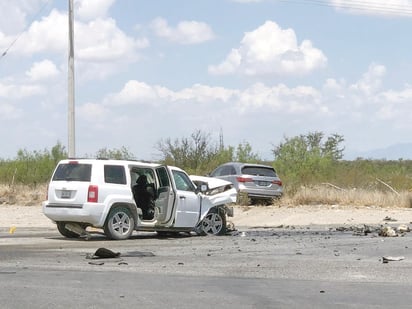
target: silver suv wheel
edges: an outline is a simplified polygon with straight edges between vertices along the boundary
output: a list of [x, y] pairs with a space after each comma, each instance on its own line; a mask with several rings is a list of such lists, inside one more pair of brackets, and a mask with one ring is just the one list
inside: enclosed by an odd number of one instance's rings
[[128, 239], [132, 235], [134, 228], [134, 219], [129, 209], [125, 207], [115, 207], [110, 211], [104, 227], [104, 231], [107, 237], [111, 239], [117, 240], [121, 240]]

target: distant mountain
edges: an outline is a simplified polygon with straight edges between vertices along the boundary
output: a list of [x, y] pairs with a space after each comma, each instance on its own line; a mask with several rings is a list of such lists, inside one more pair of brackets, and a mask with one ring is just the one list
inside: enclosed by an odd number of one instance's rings
[[408, 160], [412, 160], [412, 143], [399, 143], [401, 144], [396, 144], [383, 148], [362, 152], [358, 152], [348, 153], [348, 155], [345, 155], [344, 159], [353, 160], [357, 158], [372, 159], [376, 159], [397, 160], [401, 159]]

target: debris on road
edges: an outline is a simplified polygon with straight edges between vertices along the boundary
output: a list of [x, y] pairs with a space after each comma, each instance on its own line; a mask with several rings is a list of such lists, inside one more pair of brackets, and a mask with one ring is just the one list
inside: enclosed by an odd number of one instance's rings
[[388, 226], [385, 226], [380, 230], [378, 235], [384, 237], [397, 237], [398, 235], [394, 229], [392, 227]]
[[402, 224], [398, 226], [396, 230], [398, 231], [396, 232], [403, 233], [410, 232], [410, 230], [409, 226], [405, 224]]
[[400, 261], [405, 259], [405, 257], [403, 256], [395, 256], [397, 257], [391, 256], [387, 256], [385, 257], [386, 256], [382, 257], [382, 262], [384, 263], [388, 263], [390, 261]]
[[391, 222], [395, 222], [398, 220], [393, 218], [392, 218], [388, 216], [387, 216], [382, 220], [384, 221]]
[[392, 237], [403, 236], [407, 233], [411, 231], [410, 227], [406, 224], [402, 224], [395, 228], [388, 225], [370, 226], [365, 224], [362, 226], [351, 226], [345, 227], [347, 226], [339, 227], [335, 228], [336, 231], [345, 232], [351, 231], [354, 236], [365, 236], [369, 234], [374, 233], [381, 237]]
[[88, 254], [86, 255], [86, 259], [97, 259], [112, 258], [116, 258], [120, 256], [121, 255], [120, 252], [114, 252], [106, 248], [98, 248], [94, 254]]

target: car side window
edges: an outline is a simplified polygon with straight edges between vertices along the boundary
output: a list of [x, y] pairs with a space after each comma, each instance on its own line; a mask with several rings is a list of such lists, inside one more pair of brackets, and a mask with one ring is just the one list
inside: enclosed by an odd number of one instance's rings
[[223, 166], [220, 175], [221, 176], [234, 175], [235, 173], [235, 169], [231, 166]]
[[166, 167], [161, 167], [156, 169], [156, 173], [158, 177], [160, 187], [166, 187], [170, 186], [170, 184], [168, 174], [165, 168]]
[[126, 177], [125, 170], [123, 166], [113, 165], [105, 165], [104, 168], [104, 178], [106, 183], [122, 184], [126, 184]]
[[195, 188], [193, 184], [186, 174], [182, 172], [178, 171], [173, 171], [173, 176], [177, 190], [188, 191], [195, 191]]
[[220, 167], [215, 170], [212, 175], [213, 176], [224, 176], [225, 174], [225, 166], [221, 167]]

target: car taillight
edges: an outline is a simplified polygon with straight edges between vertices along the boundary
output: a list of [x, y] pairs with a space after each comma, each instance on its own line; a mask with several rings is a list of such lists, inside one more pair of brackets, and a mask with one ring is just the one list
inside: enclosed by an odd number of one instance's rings
[[89, 185], [88, 192], [88, 202], [93, 203], [97, 203], [98, 201], [98, 186], [94, 185]]
[[243, 177], [241, 176], [236, 178], [238, 182], [244, 183], [245, 182], [253, 182], [253, 179], [249, 177]]
[[272, 184], [275, 184], [279, 186], [282, 186], [282, 181], [278, 180], [274, 180], [273, 179]]

